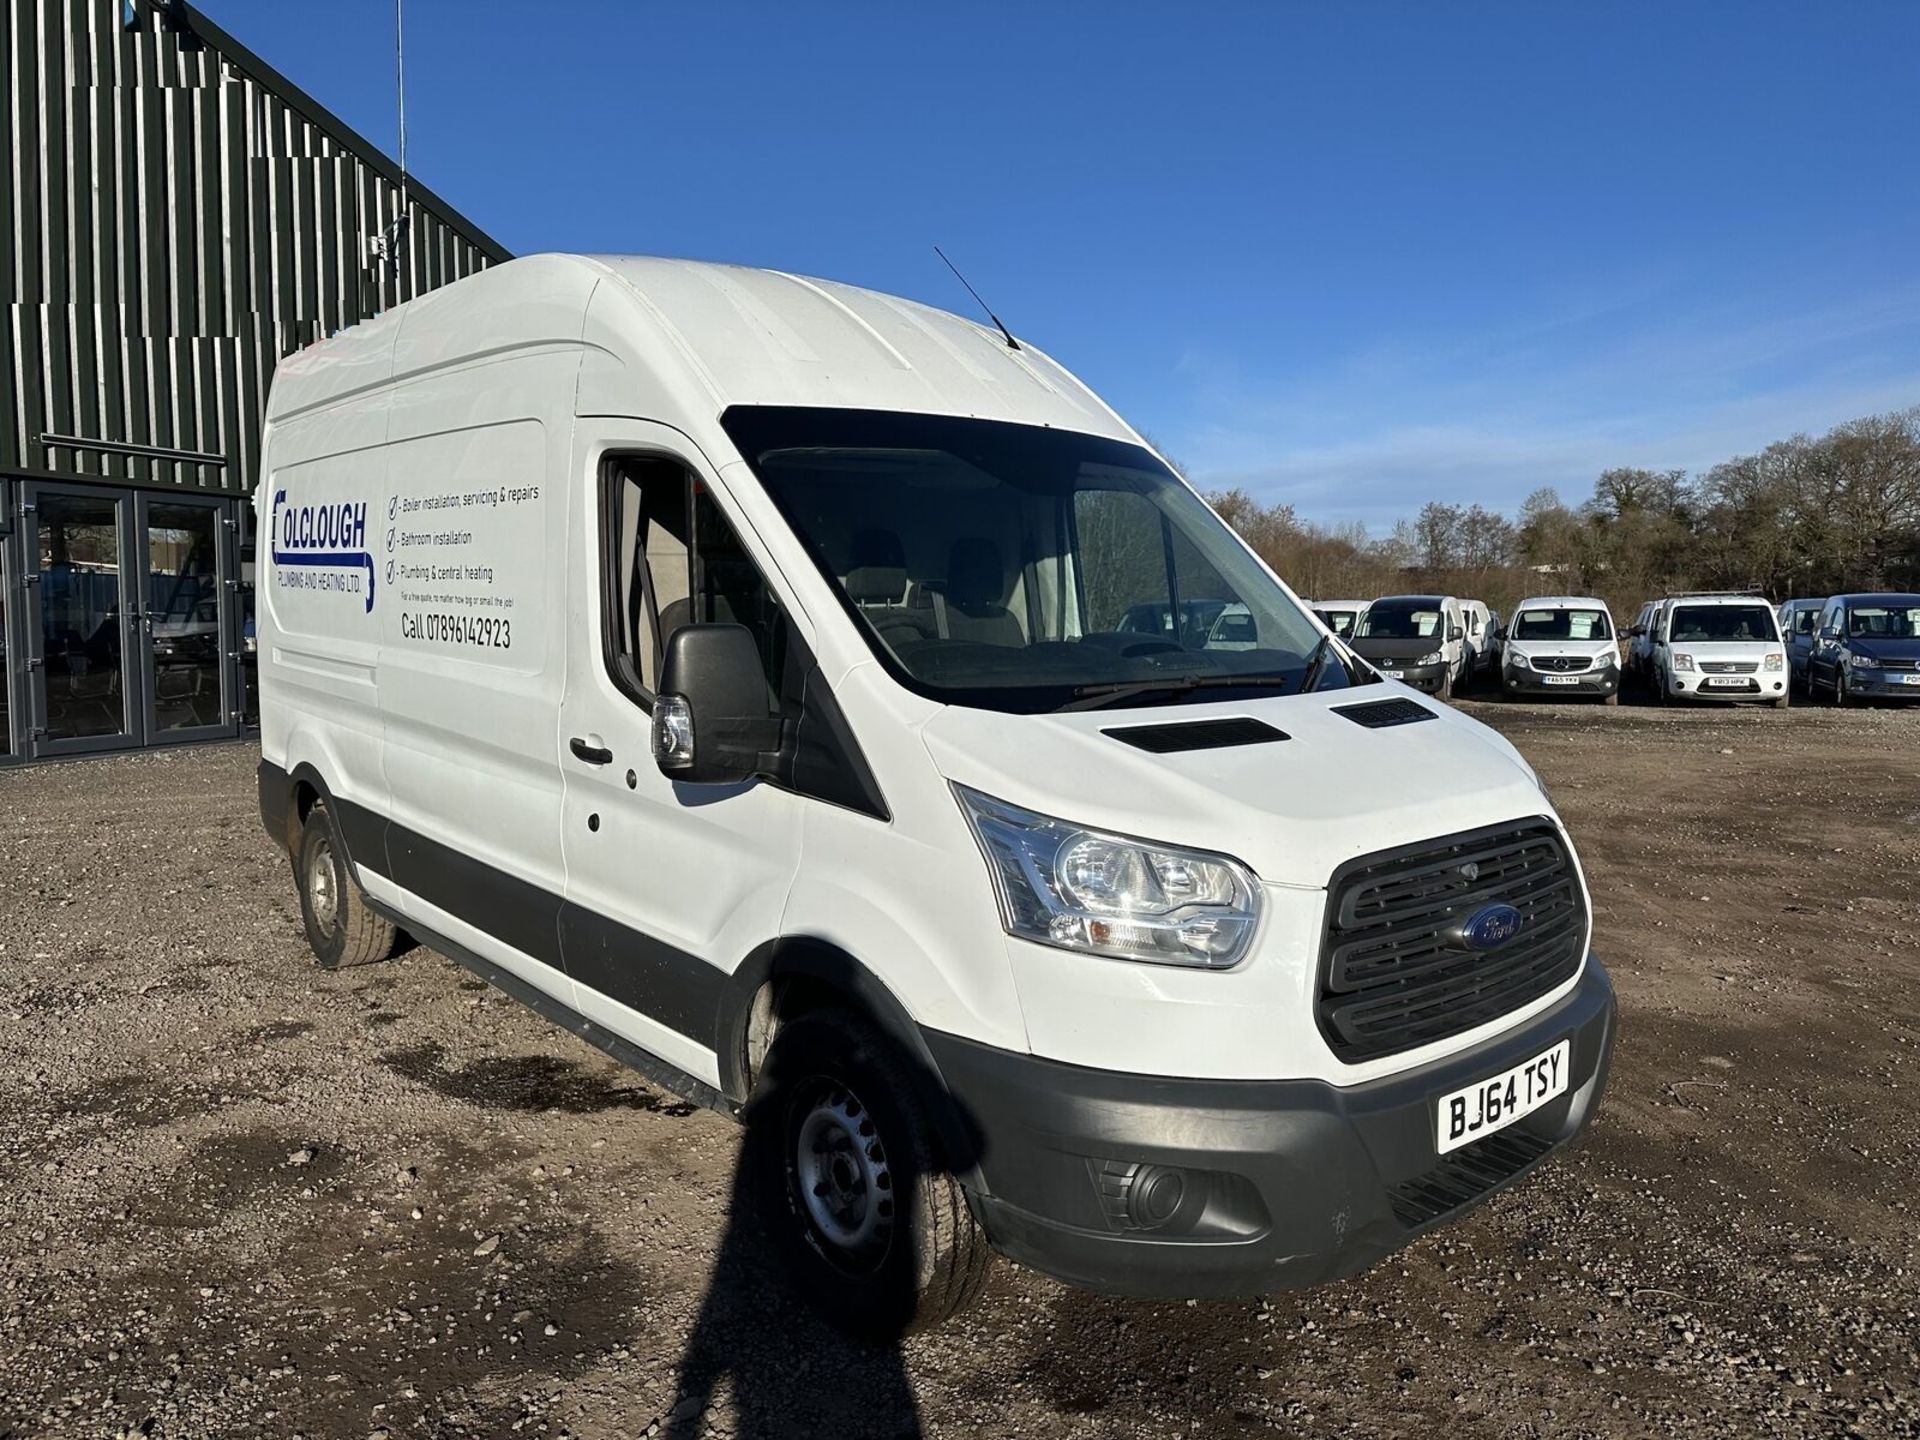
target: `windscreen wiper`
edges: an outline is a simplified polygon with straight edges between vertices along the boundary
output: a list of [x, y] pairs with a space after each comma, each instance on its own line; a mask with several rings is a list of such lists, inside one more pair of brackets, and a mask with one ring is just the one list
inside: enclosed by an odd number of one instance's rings
[[1304, 694], [1312, 692], [1316, 687], [1327, 658], [1333, 653], [1331, 645], [1332, 637], [1330, 633], [1323, 636], [1308, 657], [1307, 669], [1300, 683], [1299, 693]]
[[1105, 683], [1075, 687], [1070, 700], [1058, 708], [1057, 713], [1102, 708], [1137, 695], [1165, 692], [1172, 697], [1207, 688], [1286, 688], [1292, 684], [1292, 676], [1280, 674], [1210, 674], [1126, 682]]

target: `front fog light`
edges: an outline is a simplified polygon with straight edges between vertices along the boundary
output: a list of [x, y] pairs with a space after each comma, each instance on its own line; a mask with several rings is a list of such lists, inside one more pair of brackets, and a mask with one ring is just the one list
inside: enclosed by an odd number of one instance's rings
[[992, 872], [1004, 927], [1009, 934], [1050, 945], [1116, 958], [1206, 968], [1227, 968], [1244, 958], [1258, 922], [1259, 888], [1245, 868], [1229, 858], [1087, 830], [1007, 804], [958, 785], [953, 788]]

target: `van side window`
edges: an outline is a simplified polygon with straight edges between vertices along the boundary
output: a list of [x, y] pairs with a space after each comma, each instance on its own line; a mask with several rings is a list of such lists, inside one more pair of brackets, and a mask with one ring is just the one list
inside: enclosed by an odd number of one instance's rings
[[649, 698], [656, 689], [665, 635], [690, 619], [692, 565], [688, 508], [691, 480], [685, 469], [669, 460], [653, 457], [624, 457], [608, 465], [603, 498], [603, 562], [606, 568], [604, 595], [607, 658], [616, 682], [638, 698]]
[[785, 627], [774, 596], [709, 493], [685, 467], [664, 456], [623, 456], [608, 463], [602, 495], [605, 643], [608, 668], [617, 684], [639, 702], [649, 703], [658, 686], [666, 639], [683, 624], [710, 622], [743, 624], [754, 633], [771, 685], [777, 692], [785, 659]]

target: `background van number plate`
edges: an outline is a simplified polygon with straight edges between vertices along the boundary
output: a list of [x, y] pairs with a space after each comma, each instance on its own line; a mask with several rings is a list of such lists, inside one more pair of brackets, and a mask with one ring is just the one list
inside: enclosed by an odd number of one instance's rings
[[1572, 675], [1549, 675], [1543, 677], [1545, 683], [1555, 685], [1573, 685], [1579, 683], [1579, 677]]
[[1568, 1091], [1571, 1040], [1564, 1040], [1550, 1050], [1508, 1070], [1440, 1098], [1437, 1119], [1437, 1152], [1444, 1154], [1496, 1132]]
[[1742, 677], [1707, 677], [1705, 682], [1709, 687], [1724, 688], [1731, 688], [1744, 687], [1748, 682]]

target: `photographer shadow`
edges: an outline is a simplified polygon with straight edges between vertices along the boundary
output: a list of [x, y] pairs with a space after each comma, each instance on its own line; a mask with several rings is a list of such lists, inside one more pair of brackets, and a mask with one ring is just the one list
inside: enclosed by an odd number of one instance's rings
[[[805, 1228], [790, 1186], [787, 1150], [794, 1145], [794, 1094], [811, 1080], [779, 1081], [777, 1052], [745, 1115], [745, 1134], [735, 1163], [726, 1226], [699, 1313], [679, 1365], [675, 1401], [661, 1430], [668, 1440], [693, 1440], [708, 1433], [709, 1422], [741, 1440], [784, 1440], [803, 1435], [832, 1435], [838, 1440], [904, 1440], [924, 1434], [903, 1351], [904, 1336], [923, 1323], [935, 1323], [911, 1277], [925, 1265], [889, 1264], [880, 1280], [860, 1284], [852, 1307], [843, 1293], [836, 1319], [803, 1292], [818, 1281], [817, 1262], [798, 1248]], [[925, 1185], [970, 1168], [979, 1146], [972, 1125], [948, 1104], [939, 1149], [943, 1156], [961, 1153], [962, 1163], [932, 1160], [931, 1125], [922, 1145], [895, 1144], [887, 1152], [889, 1193], [897, 1216], [916, 1214]], [[890, 1091], [924, 1097], [942, 1094], [925, 1068], [889, 1046], [883, 1075]], [[715, 1413], [728, 1396], [735, 1415], [729, 1424]], [[906, 1246], [910, 1231], [903, 1223], [888, 1243]], [[893, 1109], [886, 1096], [876, 1096], [879, 1114]], [[909, 1101], [908, 1112], [924, 1109], [918, 1098]]]

